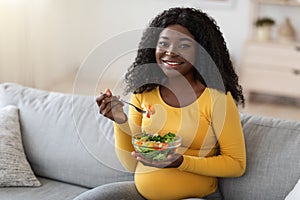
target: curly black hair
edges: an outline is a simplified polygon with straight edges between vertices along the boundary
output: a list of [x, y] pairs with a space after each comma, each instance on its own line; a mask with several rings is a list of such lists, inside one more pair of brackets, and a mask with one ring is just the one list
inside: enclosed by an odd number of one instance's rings
[[[124, 92], [142, 93], [145, 91], [150, 91], [155, 88], [166, 80], [166, 77], [156, 62], [155, 53], [156, 46], [160, 32], [165, 28], [171, 25], [177, 24], [187, 28], [201, 48], [198, 48], [196, 62], [194, 65], [194, 78], [198, 80], [207, 87], [214, 88], [226, 92], [230, 91], [237, 104], [241, 104], [244, 105], [245, 101], [242, 91], [242, 87], [238, 82], [238, 77], [234, 70], [226, 44], [221, 31], [215, 20], [199, 9], [176, 7], [164, 11], [153, 19], [143, 34], [140, 42], [138, 51], [135, 60], [128, 70], [125, 76], [125, 82], [127, 85]], [[210, 59], [212, 63], [208, 63]], [[214, 68], [216, 72], [212, 72]]]

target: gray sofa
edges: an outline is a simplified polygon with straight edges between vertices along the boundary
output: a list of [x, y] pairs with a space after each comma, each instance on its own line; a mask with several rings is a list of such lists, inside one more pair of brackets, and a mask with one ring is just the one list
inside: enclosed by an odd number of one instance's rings
[[[32, 169], [43, 186], [37, 187], [0, 187], [0, 200], [7, 200], [64, 200], [73, 199], [80, 194], [99, 186], [122, 181], [133, 181], [133, 174], [128, 172], [120, 165], [114, 151], [113, 130], [112, 122], [99, 115], [95, 101], [96, 97], [49, 92], [27, 87], [12, 83], [2, 83], [0, 87], [0, 108], [10, 105], [17, 105], [19, 111], [22, 139], [26, 155]], [[247, 170], [243, 177], [220, 179], [220, 188], [225, 200], [283, 200], [294, 187], [300, 177], [300, 122], [276, 119], [267, 117], [246, 115], [241, 114], [247, 149]]]

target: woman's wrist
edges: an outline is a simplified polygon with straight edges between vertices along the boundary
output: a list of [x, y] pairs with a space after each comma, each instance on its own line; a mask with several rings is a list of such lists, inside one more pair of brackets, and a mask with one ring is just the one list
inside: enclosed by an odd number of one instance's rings
[[115, 119], [115, 122], [118, 124], [123, 124], [127, 122], [128, 118], [126, 114], [125, 115], [125, 112], [123, 117], [119, 119]]

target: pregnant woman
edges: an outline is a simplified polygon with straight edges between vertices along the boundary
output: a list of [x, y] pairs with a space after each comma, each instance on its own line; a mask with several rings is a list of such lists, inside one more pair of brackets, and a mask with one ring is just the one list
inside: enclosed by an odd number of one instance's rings
[[[245, 144], [237, 106], [245, 104], [242, 89], [238, 82], [238, 77], [232, 65], [227, 47], [221, 32], [215, 21], [205, 13], [198, 9], [177, 7], [165, 10], [153, 19], [148, 28], [144, 31], [134, 63], [130, 66], [125, 76], [126, 88], [126, 93], [131, 93], [131, 103], [141, 108], [152, 108], [150, 117], [138, 112], [131, 106], [127, 115], [124, 111], [122, 101], [108, 89], [96, 98], [100, 114], [114, 121], [116, 151], [121, 162], [125, 168], [135, 173], [134, 183], [119, 183], [113, 188], [96, 188], [93, 192], [94, 199], [157, 199], [168, 200], [193, 198], [222, 199], [218, 186], [218, 177], [240, 177], [245, 171], [246, 165]], [[132, 143], [132, 135], [140, 132], [153, 133], [163, 135], [170, 132], [180, 135], [182, 139], [182, 144], [178, 152], [166, 160], [158, 162], [145, 159], [135, 152]]]

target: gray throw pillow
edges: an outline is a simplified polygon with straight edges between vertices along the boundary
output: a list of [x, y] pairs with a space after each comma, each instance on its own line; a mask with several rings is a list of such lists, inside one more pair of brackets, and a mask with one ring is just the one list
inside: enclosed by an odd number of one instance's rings
[[0, 187], [17, 186], [40, 186], [41, 184], [34, 174], [29, 163], [27, 161], [22, 142], [19, 119], [18, 107], [10, 105], [0, 109]]

